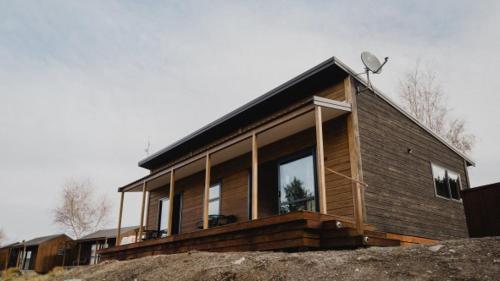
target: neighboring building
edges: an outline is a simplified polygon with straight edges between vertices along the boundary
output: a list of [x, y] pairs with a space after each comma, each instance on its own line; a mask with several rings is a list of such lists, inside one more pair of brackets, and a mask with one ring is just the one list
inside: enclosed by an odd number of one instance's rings
[[[372, 245], [389, 245], [466, 237], [467, 231], [460, 191], [469, 188], [467, 167], [475, 164], [470, 159], [408, 114], [378, 90], [366, 88], [366, 82], [336, 58], [331, 58], [280, 86], [139, 162], [139, 166], [149, 170], [150, 174], [120, 188], [122, 196], [119, 223], [121, 219], [124, 192], [142, 192], [140, 240], [150, 240], [101, 250], [103, 259], [123, 259], [163, 253], [175, 253], [193, 249], [216, 251], [338, 248]], [[183, 110], [178, 117], [182, 119], [182, 114], [201, 114]], [[175, 120], [169, 120], [167, 128], [176, 125]]]
[[22, 270], [32, 270], [38, 273], [45, 273], [57, 266], [62, 266], [64, 261], [65, 248], [68, 242], [72, 241], [72, 239], [64, 234], [57, 234], [48, 236], [40, 237], [26, 241], [12, 244], [3, 248], [0, 252], [3, 256], [6, 252], [7, 267], [3, 262], [3, 269], [14, 267], [16, 267]]
[[[75, 240], [75, 244], [73, 247], [75, 253], [76, 250], [76, 258], [72, 265], [90, 265], [99, 263], [100, 258], [98, 250], [116, 246], [116, 240], [117, 228], [111, 229], [100, 230], [82, 237], [81, 239]], [[122, 245], [134, 242], [137, 238], [139, 226], [134, 226], [128, 227], [121, 228], [121, 243]]]
[[470, 238], [471, 237], [500, 236], [500, 182], [476, 187], [462, 191], [463, 201], [469, 234]]

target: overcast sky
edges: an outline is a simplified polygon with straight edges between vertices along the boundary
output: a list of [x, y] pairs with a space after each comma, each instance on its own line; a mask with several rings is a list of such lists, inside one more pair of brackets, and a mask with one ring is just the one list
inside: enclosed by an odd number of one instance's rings
[[[436, 69], [455, 115], [466, 119], [471, 132], [477, 136], [476, 146], [470, 155], [477, 163], [477, 167], [469, 169], [473, 186], [499, 181], [500, 153], [500, 121], [498, 115], [500, 80], [498, 76], [500, 41], [500, 6], [498, 1], [383, 1], [354, 2], [350, 1], [241, 1], [174, 2], [160, 1], [6, 1], [0, 1], [0, 226], [11, 240], [20, 240], [62, 231], [52, 221], [51, 210], [58, 201], [61, 185], [69, 178], [90, 178], [98, 190], [114, 203], [110, 227], [115, 227], [118, 199], [117, 188], [148, 173], [136, 164], [144, 157], [147, 140], [151, 140], [152, 151], [156, 151], [324, 60], [334, 55], [355, 69], [361, 71], [360, 52], [368, 49], [380, 57], [390, 56], [390, 60], [382, 74], [374, 78], [373, 83], [391, 97], [397, 98], [397, 85], [402, 73], [419, 59]], [[139, 199], [126, 195], [124, 225], [139, 224]]]

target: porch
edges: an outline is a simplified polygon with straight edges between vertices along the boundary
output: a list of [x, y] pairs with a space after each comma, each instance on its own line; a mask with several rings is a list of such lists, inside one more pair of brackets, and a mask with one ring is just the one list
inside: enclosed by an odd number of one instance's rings
[[[318, 238], [324, 226], [323, 221], [334, 221], [348, 226], [361, 237], [365, 228], [363, 216], [362, 189], [366, 185], [361, 180], [358, 166], [359, 156], [350, 103], [317, 96], [313, 96], [267, 118], [261, 122], [240, 130], [234, 134], [197, 152], [193, 152], [181, 159], [162, 168], [153, 170], [151, 174], [119, 189], [121, 196], [118, 229], [120, 229], [125, 192], [142, 192], [139, 230], [136, 243], [119, 246], [121, 233], [117, 233], [117, 247], [99, 251], [103, 258], [118, 258], [117, 254], [143, 252], [151, 253], [152, 249], [159, 249], [163, 252], [178, 252], [184, 249], [219, 249], [213, 244], [219, 240], [222, 249], [254, 249], [259, 250], [318, 247], [326, 244]], [[234, 246], [227, 246], [233, 238], [243, 235]], [[221, 225], [213, 221], [218, 217], [231, 224]], [[245, 239], [252, 241], [253, 245], [243, 244]], [[268, 242], [258, 246], [260, 240]], [[152, 241], [150, 233], [156, 233]], [[346, 82], [346, 93], [350, 88]], [[282, 240], [282, 234], [289, 238]], [[281, 228], [285, 233], [278, 234]]]

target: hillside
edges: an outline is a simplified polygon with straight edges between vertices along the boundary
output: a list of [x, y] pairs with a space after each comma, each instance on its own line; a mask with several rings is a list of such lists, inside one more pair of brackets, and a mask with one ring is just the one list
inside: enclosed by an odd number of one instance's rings
[[128, 280], [283, 280], [500, 280], [500, 237], [491, 238], [451, 240], [432, 246], [421, 245], [401, 248], [373, 248], [350, 251], [334, 251], [287, 253], [255, 252], [233, 253], [217, 253], [195, 252], [166, 256], [153, 256], [135, 260], [119, 262], [115, 261], [107, 262], [91, 267], [84, 267], [56, 274], [49, 280], [105, 280], [109, 281]]

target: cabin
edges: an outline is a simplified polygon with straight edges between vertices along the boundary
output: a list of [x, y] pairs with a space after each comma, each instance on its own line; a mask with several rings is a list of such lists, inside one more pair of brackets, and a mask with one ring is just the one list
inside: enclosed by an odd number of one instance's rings
[[469, 236], [474, 238], [492, 236], [500, 236], [500, 182], [490, 184], [467, 189], [462, 191], [463, 204], [464, 206]]
[[[74, 245], [71, 247], [74, 253], [76, 250], [76, 256], [72, 265], [80, 266], [83, 265], [92, 265], [97, 264], [100, 260], [99, 250], [116, 246], [116, 239], [118, 231], [117, 229], [103, 229], [84, 236], [79, 239], [74, 241]], [[121, 240], [120, 245], [136, 242], [139, 228], [135, 225], [130, 227], [125, 227], [121, 228]]]
[[23, 271], [34, 271], [38, 273], [47, 273], [55, 267], [64, 265], [64, 254], [67, 244], [73, 240], [64, 234], [55, 234], [57, 235], [44, 236], [25, 241], [12, 244], [5, 247], [0, 250], [0, 254], [5, 255], [5, 262], [2, 263], [2, 269], [13, 268], [17, 268]]
[[119, 188], [120, 198], [118, 228], [121, 224], [125, 194], [135, 192], [142, 195], [138, 242], [100, 250], [101, 259], [130, 259], [149, 255], [177, 253], [191, 250], [220, 251], [272, 250], [283, 251], [350, 248], [372, 246], [395, 246], [416, 243], [431, 243], [443, 239], [467, 237], [467, 229], [460, 192], [469, 188], [468, 167], [474, 165], [473, 161], [411, 116], [380, 91], [370, 86], [351, 69], [336, 58], [332, 57], [263, 95], [140, 161], [139, 166], [149, 170], [149, 174]]

